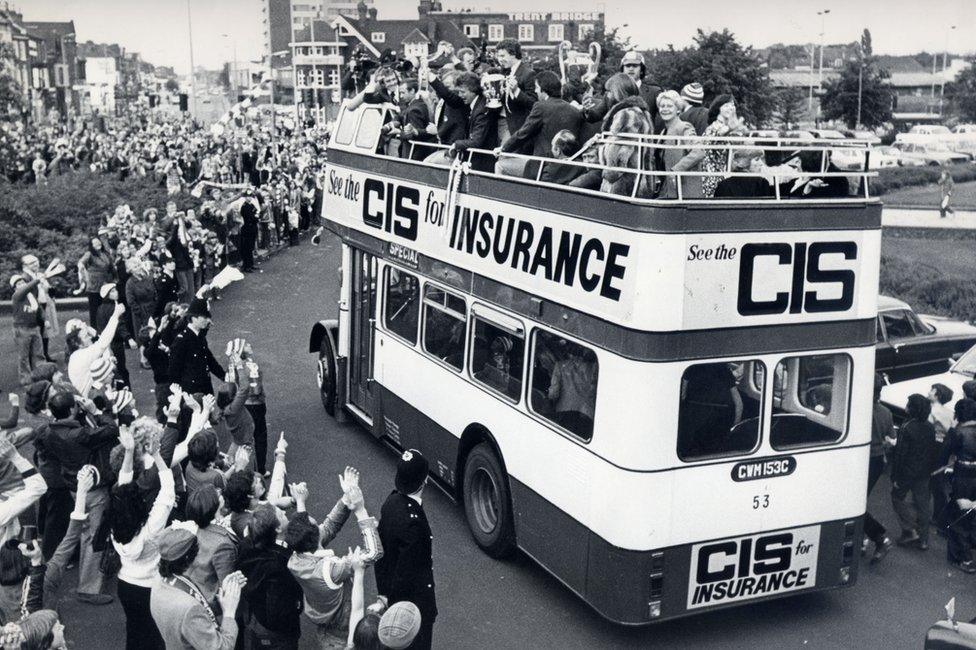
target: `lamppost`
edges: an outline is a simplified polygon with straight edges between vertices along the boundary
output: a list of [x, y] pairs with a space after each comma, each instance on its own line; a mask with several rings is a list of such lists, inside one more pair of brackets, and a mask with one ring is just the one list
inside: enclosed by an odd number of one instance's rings
[[[825, 32], [825, 16], [830, 13], [830, 9], [824, 9], [817, 12], [817, 15], [821, 17], [820, 47], [819, 62], [818, 85], [818, 91], [822, 96], [823, 68], [824, 44]], [[817, 122], [819, 125], [819, 118], [821, 111], [820, 103], [818, 101]]]
[[940, 112], [939, 110], [940, 116], [944, 116], [943, 108], [945, 81], [947, 70], [947, 53], [950, 35], [951, 31], [956, 29], [956, 25], [950, 25], [946, 32], [945, 39], [945, 43], [943, 55], [943, 60], [942, 77], [940, 87], [940, 100], [939, 104]]
[[861, 124], [862, 106], [863, 78], [864, 57], [863, 44], [864, 43], [858, 42], [857, 46], [859, 71], [858, 84], [857, 116], [856, 119], [855, 128], [859, 128]]
[[192, 33], [191, 0], [187, 0], [186, 6], [187, 8], [187, 21], [189, 48], [190, 70], [190, 115], [195, 117], [196, 109], [195, 74], [193, 51]]

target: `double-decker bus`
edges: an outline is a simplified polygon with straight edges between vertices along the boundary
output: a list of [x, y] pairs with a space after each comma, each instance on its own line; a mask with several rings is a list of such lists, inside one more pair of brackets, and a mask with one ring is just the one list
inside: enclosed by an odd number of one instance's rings
[[[382, 130], [390, 106], [366, 105], [340, 114], [328, 149], [323, 224], [342, 241], [341, 290], [337, 317], [316, 322], [309, 336], [322, 400], [328, 413], [346, 412], [397, 449], [419, 449], [430, 462], [432, 480], [462, 504], [474, 542], [492, 557], [522, 550], [606, 618], [636, 625], [792, 594], [854, 584], [866, 501], [882, 206], [868, 195], [867, 173], [848, 174], [857, 195], [799, 200], [777, 190], [773, 198], [749, 200], [654, 199], [610, 194], [383, 155]], [[709, 141], [709, 147], [749, 148], [749, 140]], [[678, 146], [660, 137], [634, 146]], [[762, 148], [787, 149], [786, 143], [763, 141]], [[667, 177], [669, 172], [625, 171]], [[824, 152], [816, 142], [799, 147]]]

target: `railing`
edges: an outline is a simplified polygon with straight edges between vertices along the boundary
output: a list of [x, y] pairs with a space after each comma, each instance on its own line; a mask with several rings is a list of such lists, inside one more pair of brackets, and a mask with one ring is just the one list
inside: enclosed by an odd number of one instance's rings
[[[514, 182], [558, 188], [588, 195], [624, 197], [637, 202], [655, 204], [672, 204], [676, 201], [687, 203], [740, 203], [744, 199], [766, 202], [809, 202], [811, 198], [801, 198], [783, 193], [782, 184], [792, 181], [801, 187], [814, 179], [842, 178], [848, 180], [848, 196], [827, 198], [815, 197], [819, 201], [850, 203], [862, 203], [873, 198], [870, 194], [869, 179], [877, 176], [876, 172], [869, 171], [870, 142], [863, 140], [804, 140], [776, 137], [722, 137], [615, 134], [604, 132], [595, 136], [570, 158], [558, 159], [480, 149], [468, 149], [459, 156], [463, 162], [471, 163], [474, 155], [504, 159], [516, 159], [537, 165], [532, 178], [464, 168], [466, 174], [507, 179]], [[637, 152], [636, 160], [643, 161], [647, 155], [657, 156], [668, 150], [724, 152], [725, 168], [716, 172], [694, 169], [683, 171], [621, 167], [581, 160], [587, 153], [609, 146], [627, 147]], [[551, 165], [579, 168], [582, 174], [590, 171], [613, 172], [633, 182], [628, 194], [612, 193], [564, 184], [556, 184], [541, 180], [545, 167]], [[685, 196], [687, 182], [700, 182], [704, 177], [765, 179], [770, 184], [771, 196], [741, 197], [733, 199], [693, 196]], [[448, 156], [436, 163], [413, 159], [418, 146], [429, 152], [445, 152], [451, 149], [448, 145], [410, 140], [407, 153], [410, 163], [443, 166], [451, 163]], [[758, 172], [732, 168], [735, 153], [749, 151], [762, 153], [763, 169]], [[831, 157], [838, 152], [861, 157], [860, 168], [853, 171], [828, 171]], [[641, 195], [649, 179], [656, 192], [668, 178], [674, 178], [676, 196], [671, 198]], [[809, 170], [810, 156], [806, 156], [807, 170], [788, 162], [792, 160], [800, 161], [804, 152], [816, 152], [820, 155], [818, 169]], [[783, 160], [776, 165], [766, 165], [766, 159], [781, 151]]]

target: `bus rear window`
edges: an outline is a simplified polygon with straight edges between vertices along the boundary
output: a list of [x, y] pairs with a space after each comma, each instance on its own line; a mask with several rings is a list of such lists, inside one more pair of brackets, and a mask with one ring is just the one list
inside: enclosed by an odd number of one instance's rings
[[465, 347], [466, 306], [463, 299], [438, 287], [427, 284], [424, 291], [424, 325], [423, 344], [424, 350], [458, 370], [462, 370]]
[[681, 379], [678, 421], [677, 450], [679, 458], [685, 462], [706, 458], [745, 454], [755, 449], [759, 441], [765, 369], [761, 361], [752, 361], [705, 363], [688, 366]]
[[416, 277], [395, 267], [387, 267], [386, 275], [384, 323], [387, 329], [413, 344], [417, 343], [417, 336], [419, 305], [419, 283]]
[[524, 337], [476, 317], [474, 320], [471, 373], [476, 381], [514, 401], [518, 402], [522, 389], [522, 383], [524, 359]]
[[532, 384], [530, 392], [530, 404], [532, 411], [587, 442], [592, 438], [599, 368], [596, 354], [589, 348], [544, 330], [536, 329], [533, 334], [532, 359]]
[[770, 441], [773, 448], [779, 450], [834, 443], [845, 435], [848, 421], [848, 403], [850, 390], [851, 361], [849, 356], [842, 354], [831, 354], [800, 357], [786, 357], [777, 364], [774, 374], [772, 418], [770, 432]]
[[383, 122], [384, 111], [378, 109], [364, 109], [358, 129], [356, 139], [355, 146], [359, 148], [374, 150], [378, 143]]

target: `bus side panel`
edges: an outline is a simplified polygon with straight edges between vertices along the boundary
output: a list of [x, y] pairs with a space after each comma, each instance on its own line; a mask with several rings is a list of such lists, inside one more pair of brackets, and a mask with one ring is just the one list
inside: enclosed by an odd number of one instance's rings
[[450, 486], [454, 486], [456, 481], [454, 461], [457, 457], [459, 439], [446, 429], [383, 386], [378, 386], [382, 411], [381, 435], [385, 435], [395, 441], [404, 449], [412, 448], [419, 449], [430, 462], [430, 471]]
[[584, 595], [586, 587], [588, 545], [589, 531], [580, 523], [516, 479], [511, 477], [510, 482], [515, 512], [516, 537], [519, 547], [577, 593]]

